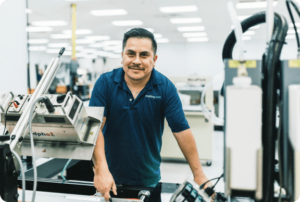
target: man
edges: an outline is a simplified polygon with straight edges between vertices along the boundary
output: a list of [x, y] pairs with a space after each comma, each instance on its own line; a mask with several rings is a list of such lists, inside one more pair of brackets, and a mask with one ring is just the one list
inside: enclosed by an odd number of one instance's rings
[[116, 184], [135, 186], [153, 187], [160, 181], [160, 168], [161, 158], [160, 154], [162, 143], [162, 136], [164, 125], [164, 118], [166, 118], [171, 129], [184, 155], [190, 166], [194, 176], [194, 181], [201, 184], [208, 180], [203, 171], [198, 155], [195, 142], [193, 135], [185, 118], [181, 103], [176, 88], [166, 77], [155, 70], [157, 44], [152, 33], [142, 28], [134, 28], [125, 33], [123, 41], [122, 63], [123, 67], [101, 75], [95, 85], [90, 102], [90, 106], [104, 106], [105, 108], [102, 130], [99, 133], [94, 153], [95, 170], [94, 184], [97, 190], [104, 196], [105, 200], [109, 200], [109, 192], [111, 188], [116, 195]]

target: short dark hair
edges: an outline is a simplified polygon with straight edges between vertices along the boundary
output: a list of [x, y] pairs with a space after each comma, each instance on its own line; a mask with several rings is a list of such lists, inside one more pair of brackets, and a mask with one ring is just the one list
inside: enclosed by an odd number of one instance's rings
[[157, 44], [153, 34], [149, 31], [145, 29], [141, 28], [133, 28], [125, 33], [124, 36], [123, 41], [123, 45], [122, 49], [123, 51], [125, 47], [128, 39], [131, 38], [147, 38], [151, 40], [152, 42], [152, 49], [154, 53], [154, 55], [156, 55], [157, 49]]

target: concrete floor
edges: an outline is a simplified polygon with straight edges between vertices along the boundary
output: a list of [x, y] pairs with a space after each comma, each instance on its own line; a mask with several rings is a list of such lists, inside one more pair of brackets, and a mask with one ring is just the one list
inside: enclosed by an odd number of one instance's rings
[[[223, 156], [224, 152], [223, 147], [224, 149], [224, 143], [223, 138], [224, 140], [224, 136], [223, 132], [214, 132], [213, 135], [213, 155], [212, 164], [211, 166], [207, 166], [203, 165], [203, 168], [206, 175], [209, 179], [215, 178], [220, 176], [223, 172]], [[193, 176], [188, 164], [186, 163], [169, 163], [163, 162], [161, 165], [161, 182], [181, 183], [184, 182], [186, 178], [192, 178], [193, 180]], [[224, 182], [222, 178], [217, 185], [215, 189], [218, 192], [223, 192], [224, 194]]]

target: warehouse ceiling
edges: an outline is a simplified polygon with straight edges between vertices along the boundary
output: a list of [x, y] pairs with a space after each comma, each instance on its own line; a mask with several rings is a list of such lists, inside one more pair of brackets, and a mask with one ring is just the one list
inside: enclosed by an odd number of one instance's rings
[[[34, 26], [35, 21], [64, 21], [67, 25], [59, 26], [51, 26], [52, 31], [35, 33], [31, 32], [29, 35], [30, 39], [48, 39], [50, 43], [71, 43], [71, 39], [60, 39], [50, 38], [55, 34], [61, 34], [66, 30], [71, 30], [71, 3], [77, 4], [77, 29], [84, 29], [91, 30], [91, 33], [84, 35], [78, 35], [77, 39], [85, 39], [91, 36], [109, 36], [110, 40], [121, 40], [125, 32], [130, 28], [135, 27], [152, 28], [155, 34], [161, 34], [162, 42], [175, 43], [190, 43], [187, 38], [200, 38], [198, 37], [187, 37], [189, 33], [204, 33], [202, 37], [206, 38], [203, 43], [208, 43], [218, 41], [224, 41], [231, 30], [231, 23], [227, 8], [227, 0], [133, 0], [79, 0], [75, 1], [59, 0], [28, 0], [28, 4], [29, 12], [28, 16], [30, 26]], [[192, 12], [170, 13], [164, 13], [159, 9], [162, 7], [172, 7], [175, 6], [196, 6], [197, 10]], [[110, 9], [124, 9], [127, 13], [126, 15], [112, 16], [96, 16], [91, 14], [91, 10], [107, 10]], [[250, 37], [247, 38], [251, 41], [266, 39], [266, 26], [262, 25], [257, 29], [251, 30]], [[246, 9], [237, 9], [238, 16], [249, 16], [258, 12], [266, 10], [264, 8], [250, 8]], [[142, 21], [142, 25], [134, 26], [117, 26], [113, 25], [113, 21], [123, 21], [126, 20], [137, 20]], [[290, 22], [284, 0], [280, 0], [274, 8], [276, 12], [283, 13]], [[177, 19], [181, 18], [201, 18], [192, 23], [184, 24], [175, 24], [171, 23], [171, 19]], [[205, 30], [201, 31], [190, 31], [182, 32], [178, 31], [178, 27], [189, 27], [192, 26], [203, 26]], [[86, 48], [90, 47], [91, 43], [77, 44]], [[294, 11], [296, 21], [300, 22], [299, 18]], [[235, 5], [240, 1], [234, 0]], [[188, 34], [184, 38], [183, 34]]]

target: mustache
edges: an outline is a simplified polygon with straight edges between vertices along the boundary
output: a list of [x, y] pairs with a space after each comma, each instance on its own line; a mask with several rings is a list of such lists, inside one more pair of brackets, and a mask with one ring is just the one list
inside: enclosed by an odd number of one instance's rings
[[134, 69], [143, 70], [145, 69], [138, 66], [128, 66], [128, 69]]

